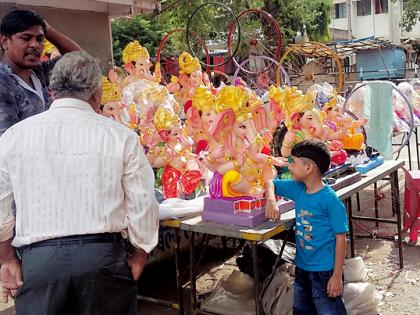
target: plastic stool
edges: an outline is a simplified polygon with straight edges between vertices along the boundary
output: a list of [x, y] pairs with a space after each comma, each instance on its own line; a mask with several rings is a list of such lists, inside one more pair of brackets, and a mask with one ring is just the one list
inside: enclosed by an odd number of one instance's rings
[[404, 217], [403, 224], [403, 228], [410, 231], [409, 236], [410, 244], [415, 244], [418, 239], [418, 234], [420, 230], [420, 170], [413, 171], [409, 171], [404, 168], [405, 176], [405, 182], [404, 205]]

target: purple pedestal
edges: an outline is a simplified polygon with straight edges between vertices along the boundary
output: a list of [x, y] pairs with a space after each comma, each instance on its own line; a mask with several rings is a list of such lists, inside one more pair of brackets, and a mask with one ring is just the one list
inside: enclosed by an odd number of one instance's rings
[[[258, 207], [262, 200], [256, 200], [248, 198], [215, 199], [207, 197], [204, 200], [204, 205], [202, 217], [203, 220], [208, 221], [225, 224], [231, 224], [252, 227], [256, 226], [266, 221], [265, 212], [265, 206]], [[291, 201], [286, 201], [283, 199], [278, 202], [280, 213], [286, 212], [294, 208], [294, 203]], [[248, 204], [256, 203], [257, 208], [250, 210], [235, 210], [235, 204], [241, 201], [243, 201]]]

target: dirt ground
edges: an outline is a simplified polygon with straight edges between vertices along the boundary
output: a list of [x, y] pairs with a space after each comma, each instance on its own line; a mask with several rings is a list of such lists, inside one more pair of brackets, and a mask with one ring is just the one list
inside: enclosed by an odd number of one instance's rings
[[[420, 239], [417, 246], [411, 247], [404, 245], [403, 253], [404, 259], [404, 268], [399, 271], [398, 260], [398, 248], [396, 242], [390, 239], [386, 240], [369, 237], [357, 237], [356, 242], [356, 254], [362, 257], [369, 271], [370, 281], [383, 296], [383, 300], [378, 308], [381, 315], [410, 315], [419, 314], [420, 306]], [[228, 277], [232, 271], [238, 268], [235, 262], [235, 256], [220, 247], [217, 239], [211, 241], [202, 259], [199, 270], [200, 274], [197, 284], [197, 289], [200, 294], [207, 294], [212, 291], [220, 279]], [[174, 260], [169, 259], [146, 268], [143, 276], [139, 283], [139, 293], [143, 295], [175, 300], [176, 296]], [[142, 301], [138, 301], [138, 314], [147, 315], [174, 315], [178, 313], [168, 307]], [[379, 189], [385, 194], [385, 198], [379, 202], [380, 216], [392, 218], [391, 210], [391, 197], [389, 182], [379, 182]], [[373, 187], [361, 192], [361, 210], [360, 215], [367, 216], [372, 216], [374, 207]], [[374, 223], [357, 221], [355, 226], [355, 235], [369, 235], [365, 231], [372, 232], [376, 230]], [[393, 237], [396, 233], [396, 227], [381, 223], [375, 235]], [[13, 302], [6, 305], [0, 303], [0, 315], [14, 314]], [[400, 172], [400, 186], [401, 206], [403, 206], [404, 186], [403, 172]], [[188, 252], [183, 252], [181, 259], [183, 267], [188, 264]], [[185, 303], [189, 304], [189, 291], [187, 288], [184, 293]], [[183, 270], [184, 280], [188, 280], [188, 270]], [[353, 205], [357, 204], [354, 199]]]

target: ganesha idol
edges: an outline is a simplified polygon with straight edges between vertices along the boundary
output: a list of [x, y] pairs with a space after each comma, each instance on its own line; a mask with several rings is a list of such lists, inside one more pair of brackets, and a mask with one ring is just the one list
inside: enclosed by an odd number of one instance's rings
[[179, 65], [179, 77], [172, 76], [171, 81], [167, 86], [168, 90], [173, 93], [179, 102], [184, 105], [187, 101], [192, 100], [196, 88], [202, 86], [211, 87], [210, 81], [207, 73], [203, 72], [200, 63], [198, 59], [193, 57], [187, 52], [183, 52], [179, 57], [178, 61]]
[[[286, 157], [290, 156], [293, 145], [302, 141], [311, 139], [315, 139], [328, 142], [332, 157], [330, 162], [334, 165], [342, 165], [347, 159], [347, 155], [341, 142], [337, 140], [339, 136], [330, 129], [324, 123], [326, 114], [314, 108], [314, 95], [311, 93], [303, 94], [295, 88], [285, 87], [282, 92], [281, 101], [282, 109], [286, 118], [284, 128], [278, 131], [281, 136], [275, 137], [279, 143], [280, 151], [281, 156]], [[288, 177], [286, 173], [283, 177]]]
[[150, 60], [150, 56], [148, 51], [146, 47], [141, 46], [139, 42], [136, 40], [131, 42], [124, 48], [123, 53], [124, 70], [129, 74], [123, 80], [120, 86], [124, 87], [128, 84], [134, 81], [142, 79], [147, 80], [158, 83], [161, 81], [160, 65], [156, 63], [153, 75], [150, 70], [152, 63]]
[[138, 126], [140, 131], [140, 141], [145, 149], [146, 155], [150, 163], [154, 168], [154, 160], [155, 156], [159, 155], [162, 149], [161, 142], [163, 141], [156, 128], [154, 118], [155, 113], [158, 108], [165, 108], [171, 112], [176, 111], [179, 105], [163, 85], [152, 85], [150, 86], [144, 85], [140, 88], [138, 84], [138, 88], [132, 97], [133, 101], [136, 105], [136, 108], [139, 113], [139, 122]]
[[100, 110], [99, 109], [100, 114], [106, 117], [113, 119], [118, 122], [123, 123], [121, 117], [124, 106], [122, 102], [122, 96], [120, 92], [118, 84], [112, 83], [104, 76], [102, 76], [102, 92]]
[[[364, 144], [364, 137], [362, 133], [355, 131], [368, 121], [365, 119], [354, 120], [350, 117], [343, 116], [343, 107], [337, 103], [337, 97], [332, 97], [328, 102], [323, 105], [323, 110], [327, 115], [325, 120], [325, 124], [338, 136], [334, 137], [343, 144], [343, 149], [348, 150], [352, 150], [359, 151], [363, 148]], [[331, 140], [336, 140], [334, 139], [328, 139]]]
[[185, 125], [187, 133], [192, 139], [195, 146], [193, 151], [197, 154], [208, 149], [209, 143], [214, 144], [215, 140], [210, 134], [209, 130], [215, 118], [215, 111], [214, 109], [216, 97], [208, 88], [202, 86], [195, 89], [192, 101], [188, 101], [184, 106], [184, 110], [186, 117]]
[[262, 137], [258, 133], [253, 117], [260, 121], [260, 115], [252, 115], [257, 111], [261, 110], [262, 104], [251, 97], [245, 88], [231, 86], [224, 86], [217, 97], [215, 108], [217, 115], [215, 120], [210, 129], [210, 134], [215, 140], [214, 144], [209, 144], [209, 149], [204, 156], [204, 161], [209, 169], [214, 173], [209, 185], [210, 197], [205, 198], [203, 217], [206, 220], [252, 226], [264, 221], [264, 193], [263, 186], [265, 181], [275, 177], [275, 171], [272, 165], [283, 166], [284, 162], [261, 152], [263, 145]]
[[269, 90], [269, 106], [270, 110], [269, 127], [272, 132], [274, 132], [274, 131], [279, 124], [285, 119], [284, 114], [282, 110], [282, 102], [284, 102], [282, 91], [282, 89], [273, 85], [272, 85]]
[[161, 180], [163, 191], [164, 198], [178, 198], [192, 194], [199, 185], [202, 177], [202, 171], [198, 161], [198, 157], [192, 153], [192, 142], [185, 134], [180, 122], [178, 115], [173, 111], [168, 108], [158, 107], [154, 114], [154, 123], [157, 131], [163, 141], [164, 145], [159, 152], [159, 154], [154, 156], [152, 167], [164, 168], [161, 176]]

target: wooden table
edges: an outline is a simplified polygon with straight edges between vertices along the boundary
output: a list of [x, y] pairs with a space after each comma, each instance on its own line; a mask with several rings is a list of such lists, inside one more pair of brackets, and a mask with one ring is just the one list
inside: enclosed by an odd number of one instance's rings
[[259, 283], [258, 256], [257, 247], [257, 242], [263, 242], [282, 232], [291, 227], [294, 221], [295, 215], [293, 210], [283, 214], [281, 221], [267, 221], [253, 228], [231, 225], [220, 224], [216, 223], [203, 221], [201, 215], [187, 220], [181, 220], [180, 229], [191, 232], [190, 241], [190, 275], [191, 303], [191, 310], [192, 314], [209, 314], [198, 309], [197, 308], [196, 285], [195, 256], [195, 234], [197, 233], [228, 237], [240, 239], [247, 241], [251, 244], [253, 255], [254, 285], [254, 290], [256, 310], [257, 315], [263, 314], [259, 301], [261, 290]]

